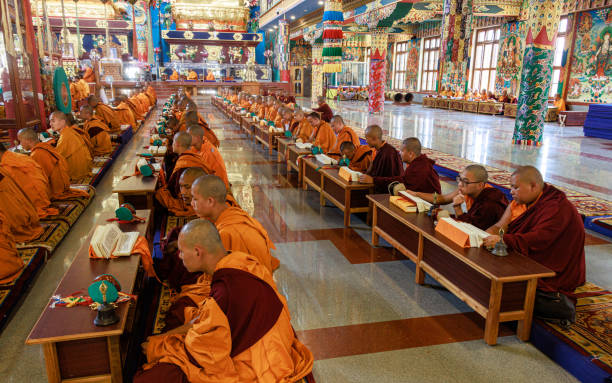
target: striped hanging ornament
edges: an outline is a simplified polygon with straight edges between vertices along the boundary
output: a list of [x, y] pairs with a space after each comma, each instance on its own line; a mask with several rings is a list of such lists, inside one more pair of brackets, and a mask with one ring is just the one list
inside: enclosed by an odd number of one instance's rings
[[343, 36], [342, 27], [343, 21], [342, 0], [326, 0], [324, 5], [323, 22], [323, 49], [322, 53], [323, 63], [323, 73], [336, 73], [342, 71], [342, 40]]

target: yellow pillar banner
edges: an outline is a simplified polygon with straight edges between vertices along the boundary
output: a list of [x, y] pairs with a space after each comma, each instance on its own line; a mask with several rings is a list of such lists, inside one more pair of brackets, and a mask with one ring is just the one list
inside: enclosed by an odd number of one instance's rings
[[322, 47], [313, 45], [312, 50], [312, 87], [311, 98], [313, 105], [317, 105], [317, 98], [323, 94], [323, 72]]

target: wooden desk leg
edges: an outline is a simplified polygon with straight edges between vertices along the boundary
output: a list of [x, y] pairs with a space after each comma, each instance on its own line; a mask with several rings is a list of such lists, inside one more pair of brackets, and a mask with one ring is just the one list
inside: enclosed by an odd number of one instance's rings
[[44, 354], [48, 380], [49, 383], [61, 383], [61, 376], [59, 367], [59, 363], [55, 343], [46, 343], [42, 345]]
[[377, 226], [377, 210], [376, 205], [374, 205], [373, 210], [372, 227], [372, 246], [376, 247], [377, 246], [379, 245], [379, 236], [376, 232], [375, 229]]
[[124, 195], [120, 193], [118, 193], [118, 197], [119, 205], [122, 205], [124, 202]]
[[269, 155], [273, 155], [273, 136], [269, 136], [268, 145], [269, 143], [268, 151], [269, 149]]
[[491, 283], [489, 304], [488, 311], [486, 318], [484, 341], [489, 345], [496, 345], [499, 326], [499, 312], [501, 304], [501, 299], [503, 284], [492, 279]]
[[320, 205], [321, 207], [325, 207], [326, 206], [326, 202], [325, 198], [323, 194], [325, 179], [326, 178], [322, 177], [320, 185]]
[[351, 206], [351, 193], [349, 189], [345, 189], [345, 193], [344, 212], [344, 226], [346, 227], [350, 227]]
[[423, 236], [421, 232], [419, 232], [419, 236], [417, 254], [417, 261], [415, 267], [416, 270], [415, 275], [415, 283], [422, 285], [425, 283], [425, 274], [420, 265], [423, 255]]
[[120, 348], [119, 340], [119, 336], [110, 336], [112, 337], [107, 337], [107, 341], [109, 357], [111, 380], [114, 383], [118, 383], [122, 382], [122, 368]]
[[147, 208], [152, 211], [154, 207], [154, 202], [153, 193], [148, 193], [146, 194], [147, 204]]
[[517, 331], [517, 335], [521, 340], [525, 341], [529, 340], [532, 321], [534, 306], [537, 283], [537, 279], [532, 279], [528, 281], [526, 291], [524, 306], [524, 319], [519, 321], [518, 322]]

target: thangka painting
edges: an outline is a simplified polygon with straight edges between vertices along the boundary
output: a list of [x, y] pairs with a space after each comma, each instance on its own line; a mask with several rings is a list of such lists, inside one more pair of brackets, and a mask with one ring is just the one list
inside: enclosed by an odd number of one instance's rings
[[418, 91], [418, 75], [419, 57], [420, 39], [413, 39], [408, 41], [407, 42], [407, 48], [408, 56], [407, 54], [406, 73], [406, 84], [405, 88], [409, 91]]
[[310, 66], [312, 63], [312, 49], [310, 45], [302, 42], [303, 40], [296, 43], [292, 39], [290, 42], [290, 55], [291, 65], [296, 66]]
[[612, 103], [612, 7], [580, 13], [577, 18], [577, 33], [568, 88], [567, 98], [569, 101], [591, 103]]
[[215, 62], [224, 63], [245, 64], [249, 62], [249, 58], [254, 58], [254, 49], [235, 46], [224, 46], [202, 45], [192, 44], [194, 45], [174, 44], [170, 44], [170, 56], [172, 62], [199, 63]]
[[511, 97], [518, 97], [521, 71], [522, 67], [526, 28], [524, 22], [512, 22], [503, 25], [500, 40], [500, 46], [495, 83], [495, 94], [501, 94], [505, 89]]
[[386, 56], [386, 86], [387, 90], [392, 88], [391, 84], [392, 80], [393, 62], [393, 43], [388, 43], [387, 47]]

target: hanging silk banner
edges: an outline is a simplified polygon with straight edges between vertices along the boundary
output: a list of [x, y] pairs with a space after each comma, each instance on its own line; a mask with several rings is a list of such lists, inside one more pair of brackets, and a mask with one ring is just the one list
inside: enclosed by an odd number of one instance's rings
[[342, 42], [343, 34], [342, 29], [343, 17], [341, 0], [326, 0], [324, 5], [323, 22], [323, 49], [322, 53], [323, 63], [323, 73], [336, 73], [342, 71]]
[[386, 65], [387, 35], [388, 34], [376, 32], [372, 34], [371, 43], [370, 68], [369, 78], [368, 97], [368, 107], [369, 113], [382, 113], [384, 109], [384, 98], [386, 79]]

